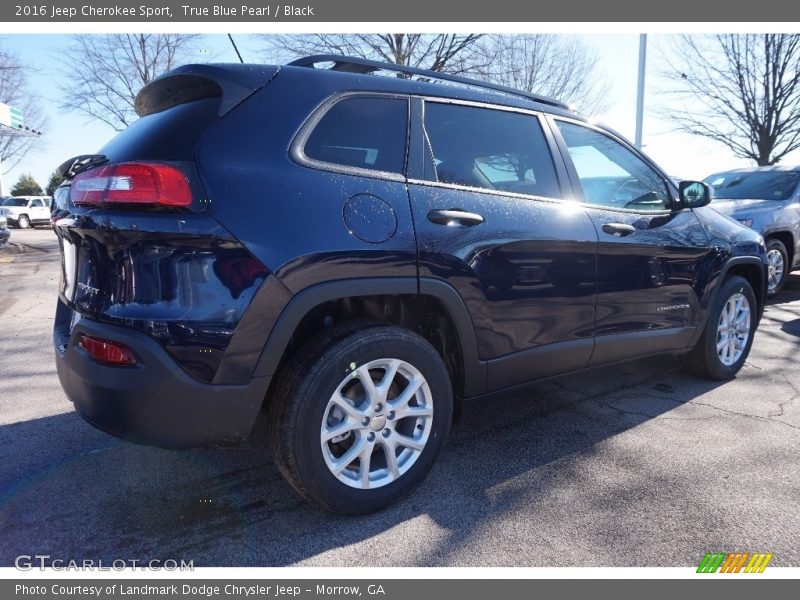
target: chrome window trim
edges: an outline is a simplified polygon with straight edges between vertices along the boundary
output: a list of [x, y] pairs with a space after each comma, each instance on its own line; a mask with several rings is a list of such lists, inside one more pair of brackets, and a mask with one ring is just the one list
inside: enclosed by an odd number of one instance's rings
[[541, 110], [529, 109], [492, 103], [460, 99], [426, 95], [414, 96], [421, 99], [426, 102], [434, 102], [444, 104], [453, 104], [486, 109], [497, 110], [507, 112], [512, 112], [535, 116], [540, 116], [544, 114], [551, 114]]
[[494, 196], [500, 196], [518, 199], [535, 200], [559, 203], [566, 203], [572, 205], [579, 205], [583, 204], [567, 198], [556, 198], [518, 193], [501, 190], [475, 187], [420, 179], [408, 179], [408, 183], [430, 187], [434, 187], [448, 189], [465, 192], [476, 192]]
[[[304, 153], [304, 146], [311, 133], [319, 122], [332, 107], [342, 100], [355, 97], [369, 97], [390, 98], [406, 100], [408, 109], [406, 143], [406, 166], [410, 150], [409, 135], [411, 124], [411, 100], [417, 98], [427, 102], [458, 105], [523, 114], [538, 118], [543, 131], [546, 125], [545, 117], [569, 122], [589, 128], [610, 137], [630, 150], [657, 173], [664, 180], [670, 193], [670, 200], [674, 205], [675, 199], [668, 179], [660, 168], [633, 148], [623, 139], [608, 130], [585, 121], [544, 111], [484, 102], [445, 97], [385, 92], [361, 91], [356, 90], [337, 93], [325, 99], [312, 111], [293, 138], [289, 148], [290, 157], [298, 164], [317, 170], [346, 175], [366, 177], [376, 179], [411, 184], [525, 200], [542, 201], [586, 208], [600, 209], [624, 213], [655, 216], [672, 214], [678, 208], [653, 211], [607, 207], [590, 203], [570, 197], [558, 198], [525, 194], [500, 190], [467, 186], [415, 178], [408, 178], [404, 173], [392, 172], [341, 165], [311, 158]], [[553, 156], [554, 162], [558, 158]]]
[[386, 171], [338, 164], [311, 158], [305, 154], [305, 145], [311, 134], [322, 119], [335, 105], [344, 100], [352, 98], [385, 98], [402, 100], [406, 102], [407, 114], [407, 123], [405, 140], [404, 170], [407, 163], [409, 148], [410, 110], [410, 96], [405, 94], [370, 92], [350, 91], [335, 94], [327, 98], [315, 108], [296, 133], [289, 147], [289, 156], [298, 164], [317, 170], [331, 172], [346, 175], [366, 177], [396, 182], [406, 182], [406, 175], [402, 172]]
[[515, 199], [541, 201], [585, 208], [600, 209], [623, 213], [656, 216], [672, 214], [674, 211], [666, 209], [657, 211], [644, 211], [632, 209], [614, 208], [610, 208], [589, 203], [577, 200], [573, 198], [556, 198], [544, 196], [531, 195], [486, 188], [481, 188], [441, 182], [412, 178], [407, 180], [409, 185], [414, 184], [429, 187], [434, 187], [459, 191], [485, 194], [485, 195], [506, 197]]

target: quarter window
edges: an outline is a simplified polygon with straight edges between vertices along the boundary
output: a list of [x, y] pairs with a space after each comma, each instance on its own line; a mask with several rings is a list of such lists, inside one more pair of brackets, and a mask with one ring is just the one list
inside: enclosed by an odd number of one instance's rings
[[556, 120], [557, 125], [564, 139], [581, 184], [585, 202], [614, 209], [622, 208], [643, 211], [662, 211], [669, 207], [669, 195], [665, 181], [661, 176], [633, 152], [612, 138], [593, 129], [568, 122]]
[[341, 100], [328, 110], [317, 124], [305, 143], [304, 152], [307, 157], [327, 163], [387, 172], [403, 173], [405, 160], [408, 113], [408, 104], [406, 100], [394, 98], [356, 97]]
[[425, 178], [443, 183], [547, 197], [559, 197], [559, 188], [552, 158], [538, 118], [531, 115], [499, 110], [433, 102], [427, 102], [425, 110], [425, 126], [431, 154]]

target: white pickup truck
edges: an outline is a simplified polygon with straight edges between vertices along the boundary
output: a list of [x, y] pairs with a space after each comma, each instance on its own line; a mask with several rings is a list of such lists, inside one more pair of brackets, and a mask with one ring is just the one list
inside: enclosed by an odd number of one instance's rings
[[50, 218], [50, 197], [44, 196], [17, 196], [4, 198], [0, 202], [0, 216], [5, 217], [9, 225], [23, 229], [40, 224], [49, 224]]

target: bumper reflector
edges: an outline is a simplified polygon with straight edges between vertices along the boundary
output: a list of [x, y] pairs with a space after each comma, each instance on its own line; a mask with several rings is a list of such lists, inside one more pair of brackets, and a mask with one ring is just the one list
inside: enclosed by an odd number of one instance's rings
[[123, 344], [117, 342], [106, 340], [84, 334], [80, 337], [79, 346], [88, 352], [97, 361], [105, 364], [117, 366], [128, 366], [136, 364], [136, 360], [132, 350]]

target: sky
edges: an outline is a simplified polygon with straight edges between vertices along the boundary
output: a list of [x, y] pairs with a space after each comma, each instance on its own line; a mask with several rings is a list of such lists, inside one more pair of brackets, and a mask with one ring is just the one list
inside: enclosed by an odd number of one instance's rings
[[[69, 35], [42, 34], [38, 35], [0, 35], [0, 45], [7, 49], [16, 51], [22, 61], [31, 68], [29, 79], [31, 91], [37, 93], [43, 98], [48, 120], [40, 148], [28, 154], [18, 166], [3, 174], [4, 190], [10, 190], [21, 174], [31, 173], [44, 189], [52, 171], [64, 161], [74, 156], [94, 153], [117, 133], [108, 125], [95, 121], [82, 114], [64, 111], [59, 107], [60, 83], [68, 81], [69, 71], [60, 61], [59, 54], [70, 42]], [[193, 53], [187, 57], [187, 62], [239, 62], [227, 36], [223, 35], [202, 35], [193, 46]], [[245, 60], [256, 62], [260, 59], [257, 41], [249, 35], [233, 36]]]
[[[59, 109], [59, 84], [68, 80], [70, 71], [59, 60], [60, 51], [69, 44], [69, 36], [52, 34], [35, 35], [3, 35], [0, 42], [5, 48], [17, 51], [21, 59], [31, 67], [30, 82], [32, 91], [42, 96], [48, 116], [48, 122], [40, 149], [29, 154], [20, 164], [4, 175], [5, 189], [9, 189], [22, 173], [30, 173], [44, 187], [52, 171], [63, 161], [78, 154], [94, 153], [116, 134], [110, 126], [91, 121], [84, 115]], [[648, 39], [643, 136], [643, 150], [674, 178], [699, 179], [717, 171], [751, 165], [750, 161], [735, 157], [724, 145], [676, 131], [672, 125], [658, 116], [657, 111], [664, 101], [662, 90], [666, 84], [658, 75], [665, 56], [670, 52], [670, 41], [667, 35], [649, 35]], [[609, 83], [608, 109], [597, 115], [589, 115], [632, 140], [634, 136], [639, 45], [639, 36], [631, 34], [608, 35], [598, 34], [586, 34], [578, 36], [598, 57], [598, 69]], [[226, 34], [199, 36], [188, 61], [238, 62]], [[246, 63], [262, 61], [257, 38], [241, 34], [234, 37]], [[800, 164], [800, 150], [784, 159], [785, 164]]]
[[[663, 92], [670, 87], [661, 74], [666, 57], [671, 56], [674, 51], [672, 35], [649, 35], [647, 39], [647, 53], [645, 83], [645, 105], [643, 127], [643, 151], [670, 175], [679, 179], [701, 179], [718, 171], [756, 165], [753, 161], [736, 157], [725, 145], [704, 138], [676, 131], [674, 125], [659, 116], [658, 112], [668, 100]], [[639, 44], [639, 35], [614, 35], [586, 34], [578, 37], [597, 54], [599, 61], [598, 67], [610, 84], [608, 110], [595, 116], [598, 121], [613, 128], [630, 140], [634, 139], [635, 131]], [[800, 151], [795, 151], [781, 161], [786, 164], [800, 164]]]

